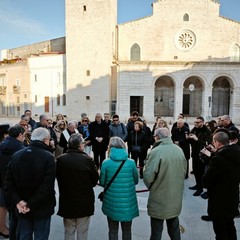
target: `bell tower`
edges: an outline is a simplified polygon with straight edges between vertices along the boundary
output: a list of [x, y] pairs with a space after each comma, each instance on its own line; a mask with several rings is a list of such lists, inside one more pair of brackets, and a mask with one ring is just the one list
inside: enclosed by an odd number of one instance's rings
[[117, 0], [65, 0], [66, 18], [65, 16], [66, 26], [66, 62], [67, 96], [68, 117], [79, 117], [81, 112], [85, 112], [90, 116], [98, 112], [109, 112], [110, 104], [111, 80], [114, 50], [115, 52], [115, 41], [117, 18]]

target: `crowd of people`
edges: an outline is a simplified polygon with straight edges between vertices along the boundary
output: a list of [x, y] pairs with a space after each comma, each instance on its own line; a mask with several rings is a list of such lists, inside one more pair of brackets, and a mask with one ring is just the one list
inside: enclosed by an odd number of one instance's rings
[[[102, 200], [102, 211], [106, 215], [109, 229], [109, 240], [118, 240], [118, 230], [120, 222], [124, 240], [131, 240], [131, 232], [132, 220], [139, 215], [135, 185], [142, 179], [149, 191], [148, 206], [148, 215], [150, 216], [151, 240], [161, 239], [163, 227], [163, 221], [166, 219], [169, 237], [173, 240], [181, 240], [178, 217], [181, 213], [184, 184], [184, 180], [188, 178], [190, 174], [194, 174], [196, 184], [188, 189], [196, 191], [192, 195], [208, 199], [208, 215], [202, 216], [202, 220], [212, 221], [216, 239], [227, 240], [236, 240], [237, 237], [233, 219], [239, 214], [240, 150], [239, 131], [229, 116], [225, 115], [207, 122], [200, 116], [196, 118], [192, 130], [184, 119], [184, 114], [179, 114], [177, 121], [170, 127], [164, 119], [157, 117], [152, 130], [136, 111], [132, 112], [127, 124], [121, 123], [118, 115], [96, 113], [94, 121], [90, 121], [86, 113], [81, 114], [81, 120], [67, 120], [62, 114], [58, 114], [54, 120], [44, 114], [40, 115], [37, 122], [33, 119], [30, 110], [26, 110], [16, 125], [0, 125], [0, 133], [1, 137], [0, 152], [0, 236], [13, 240], [34, 239], [48, 239], [50, 231], [51, 216], [54, 212], [56, 202], [54, 188], [55, 177], [57, 179], [59, 190], [59, 204], [58, 215], [62, 217], [65, 231], [65, 240], [87, 239], [90, 218], [94, 213], [94, 204], [95, 198], [93, 188], [99, 183], [104, 189]], [[188, 169], [190, 158], [192, 162], [192, 169]], [[227, 199], [221, 197], [222, 192], [227, 195]], [[9, 223], [7, 223], [7, 214], [9, 214]]]

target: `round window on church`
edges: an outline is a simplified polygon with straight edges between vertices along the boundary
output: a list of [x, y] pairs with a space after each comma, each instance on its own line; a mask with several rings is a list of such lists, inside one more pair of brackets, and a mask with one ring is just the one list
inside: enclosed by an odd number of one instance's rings
[[185, 51], [189, 50], [193, 48], [196, 42], [196, 37], [194, 33], [190, 30], [187, 30], [186, 29], [179, 31], [175, 36], [175, 44], [178, 49]]

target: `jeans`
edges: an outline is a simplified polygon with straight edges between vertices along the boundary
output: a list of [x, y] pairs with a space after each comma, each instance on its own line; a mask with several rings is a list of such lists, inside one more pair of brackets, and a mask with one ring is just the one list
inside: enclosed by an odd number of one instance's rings
[[[109, 240], [118, 240], [118, 235], [119, 221], [115, 221], [108, 217], [107, 216], [109, 231]], [[122, 239], [125, 240], [131, 240], [132, 238], [131, 229], [132, 221], [128, 221], [130, 222], [119, 222], [121, 223], [122, 235]]]
[[75, 238], [75, 233], [77, 230], [77, 240], [87, 240], [88, 236], [88, 230], [90, 221], [90, 217], [84, 217], [82, 218], [70, 219], [64, 218], [65, 235], [65, 240], [74, 240]]
[[216, 236], [216, 240], [237, 240], [236, 227], [235, 229], [234, 220], [231, 218], [214, 218], [213, 221], [213, 228]]
[[51, 216], [43, 218], [28, 217], [19, 216], [18, 220], [19, 240], [33, 240], [31, 239], [38, 240], [48, 240], [50, 229]]
[[[171, 240], [179, 240], [181, 239], [179, 225], [179, 221], [178, 217], [173, 217], [175, 218], [167, 219], [166, 218], [167, 226], [167, 230]], [[161, 240], [162, 236], [163, 226], [164, 219], [160, 219], [152, 218], [151, 216], [151, 235], [150, 240]]]

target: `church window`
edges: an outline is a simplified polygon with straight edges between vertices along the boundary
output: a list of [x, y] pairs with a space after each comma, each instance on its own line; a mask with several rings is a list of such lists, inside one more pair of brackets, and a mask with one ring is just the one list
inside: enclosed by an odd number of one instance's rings
[[240, 60], [240, 47], [239, 45], [235, 43], [230, 49], [230, 61], [237, 62], [239, 62]]
[[130, 60], [133, 61], [140, 61], [140, 50], [141, 52], [140, 46], [136, 43], [134, 43], [131, 48], [131, 53]]
[[183, 21], [189, 21], [189, 16], [186, 12], [183, 17]]

